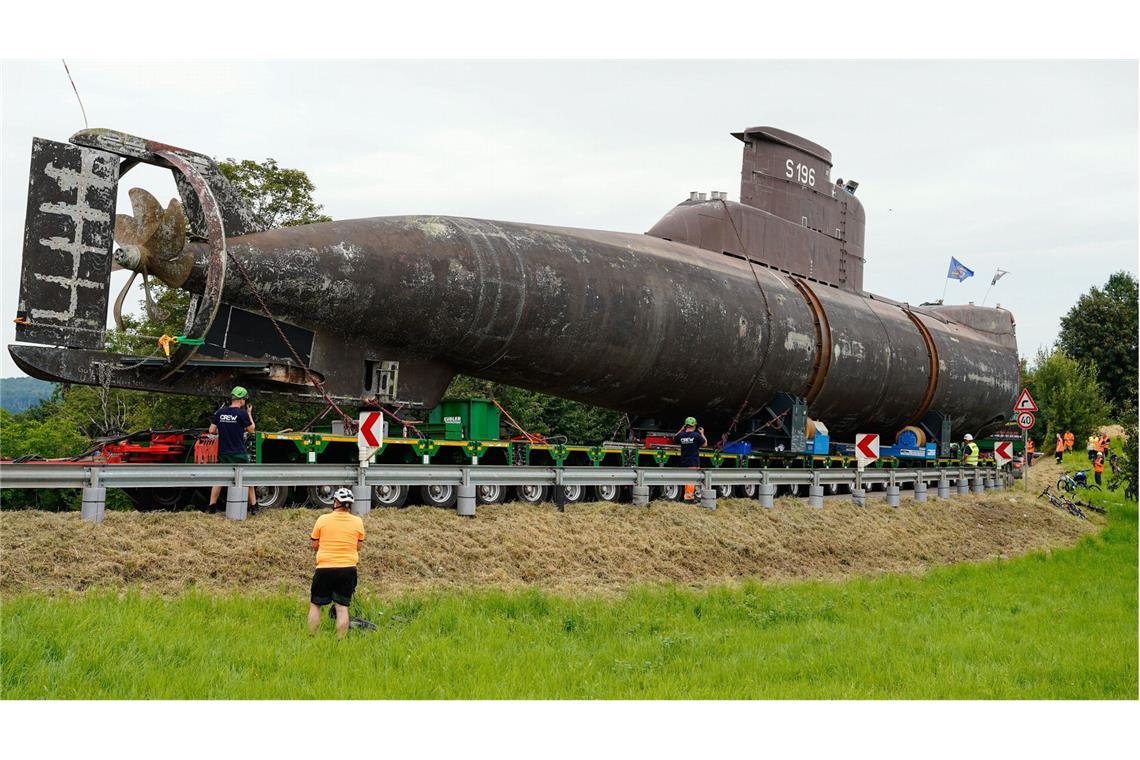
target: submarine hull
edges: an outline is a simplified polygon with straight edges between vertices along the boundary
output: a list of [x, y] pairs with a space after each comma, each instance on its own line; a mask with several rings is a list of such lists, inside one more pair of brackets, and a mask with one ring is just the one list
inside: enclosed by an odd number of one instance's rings
[[[280, 229], [229, 238], [226, 244], [278, 319], [316, 330], [312, 366], [325, 377], [328, 390], [358, 396], [363, 362], [401, 362], [397, 401], [427, 407], [437, 402], [453, 372], [506, 383], [666, 422], [695, 414], [712, 433], [760, 411], [780, 392], [807, 398], [811, 415], [826, 423], [834, 436], [873, 431], [888, 435], [934, 411], [947, 415], [956, 431], [981, 431], [1006, 417], [1017, 388], [1019, 370], [1011, 316], [998, 308], [966, 311], [985, 331], [946, 317], [936, 308], [920, 308], [815, 282], [749, 261], [646, 235], [538, 226], [457, 217], [409, 216], [349, 220]], [[251, 288], [241, 278], [229, 277], [222, 295], [224, 302], [256, 311], [259, 306]], [[183, 288], [200, 291], [207, 275], [205, 247], [190, 246], [196, 262]], [[355, 345], [356, 351], [322, 353], [320, 345]]]

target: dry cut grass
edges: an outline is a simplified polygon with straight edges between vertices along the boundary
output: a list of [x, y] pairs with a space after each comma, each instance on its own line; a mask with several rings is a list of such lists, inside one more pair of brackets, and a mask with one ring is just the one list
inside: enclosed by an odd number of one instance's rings
[[[512, 504], [480, 508], [477, 520], [460, 519], [452, 512], [426, 508], [373, 511], [365, 520], [368, 536], [361, 558], [361, 588], [381, 597], [426, 590], [535, 587], [558, 593], [617, 592], [634, 585], [671, 584], [700, 588], [752, 578], [770, 580], [829, 579], [890, 573], [921, 573], [932, 566], [1015, 556], [1034, 550], [1067, 546], [1100, 527], [1059, 512], [1020, 488], [921, 504], [905, 498], [896, 510], [879, 501], [858, 509], [845, 498], [829, 500], [821, 510], [795, 499], [779, 499], [774, 509], [764, 511], [752, 500], [721, 500], [715, 513], [690, 505], [656, 502], [645, 508], [603, 503], [570, 506], [566, 512]], [[191, 588], [264, 592], [307, 590], [312, 562], [306, 539], [317, 511], [291, 508], [259, 515], [242, 524], [199, 513], [109, 513], [103, 525], [84, 524], [76, 513], [0, 512], [0, 593], [78, 591], [93, 587], [132, 588], [169, 595]], [[1034, 466], [1034, 480], [1056, 479], [1051, 466]]]

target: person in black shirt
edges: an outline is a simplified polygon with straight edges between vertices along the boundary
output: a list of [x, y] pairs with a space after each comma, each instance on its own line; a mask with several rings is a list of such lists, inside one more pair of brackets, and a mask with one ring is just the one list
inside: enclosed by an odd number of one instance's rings
[[[208, 433], [218, 435], [218, 463], [249, 463], [249, 457], [245, 447], [245, 433], [255, 431], [255, 426], [252, 416], [252, 407], [248, 402], [248, 391], [239, 385], [231, 391], [231, 400], [229, 404], [220, 408], [214, 413]], [[212, 486], [209, 501], [209, 512], [217, 511], [217, 503], [221, 490], [221, 486]], [[248, 487], [248, 502], [250, 507], [254, 507], [256, 503], [255, 488]]]
[[[673, 441], [680, 446], [681, 452], [680, 466], [699, 469], [700, 464], [699, 453], [701, 448], [707, 446], [707, 440], [703, 431], [703, 427], [697, 427], [697, 420], [692, 416], [686, 418], [685, 423], [674, 436]], [[684, 499], [689, 502], [695, 498], [695, 484], [684, 484]]]

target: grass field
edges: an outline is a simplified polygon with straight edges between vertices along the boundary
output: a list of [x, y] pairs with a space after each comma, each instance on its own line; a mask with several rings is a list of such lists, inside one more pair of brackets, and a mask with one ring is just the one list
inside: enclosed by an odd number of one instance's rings
[[3, 596], [2, 686], [7, 698], [1137, 698], [1137, 512], [1135, 504], [1107, 495], [1108, 526], [1069, 548], [1001, 560], [936, 568], [923, 575], [893, 575], [836, 582], [752, 583], [702, 590], [669, 587], [635, 588], [619, 596], [559, 595], [533, 590], [411, 592], [393, 599], [363, 595], [360, 610], [380, 627], [336, 642], [329, 629], [312, 639], [304, 631], [304, 600], [297, 595], [191, 591], [168, 595], [100, 590], [76, 594], [16, 593]]

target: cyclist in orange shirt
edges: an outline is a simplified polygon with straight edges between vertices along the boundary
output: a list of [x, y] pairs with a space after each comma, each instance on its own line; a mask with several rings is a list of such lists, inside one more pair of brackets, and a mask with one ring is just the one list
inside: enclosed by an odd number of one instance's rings
[[359, 549], [365, 537], [363, 522], [360, 517], [349, 513], [355, 497], [350, 489], [340, 488], [333, 495], [334, 507], [332, 512], [321, 515], [316, 522], [310, 536], [310, 547], [316, 554], [316, 569], [312, 580], [308, 624], [311, 633], [315, 633], [320, 625], [321, 607], [333, 603], [336, 615], [336, 632], [339, 639], [346, 635], [350, 621], [348, 608], [357, 583], [357, 566], [359, 559]]

